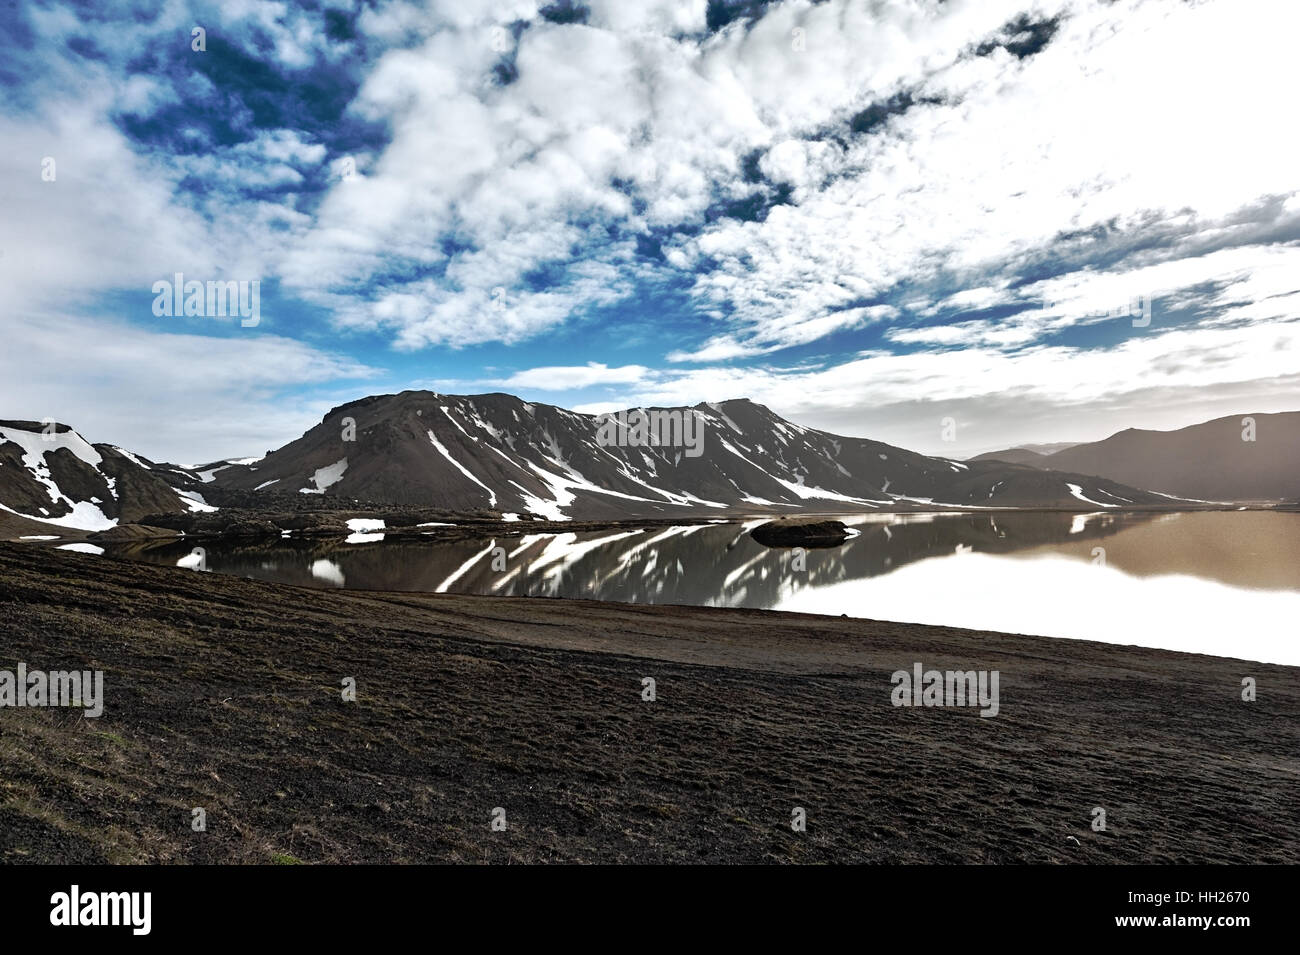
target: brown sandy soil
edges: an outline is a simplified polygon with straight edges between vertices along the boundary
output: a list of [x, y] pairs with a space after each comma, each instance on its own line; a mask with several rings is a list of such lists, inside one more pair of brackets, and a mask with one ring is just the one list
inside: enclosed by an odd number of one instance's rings
[[[0, 545], [0, 669], [104, 669], [107, 707], [98, 721], [67, 709], [0, 709], [0, 860], [7, 862], [617, 862], [1300, 862], [1300, 670], [1212, 657], [1025, 636], [759, 611], [624, 606], [592, 602], [308, 590], [15, 545]], [[940, 669], [998, 669], [1002, 712], [983, 720], [974, 708], [894, 708], [889, 674], [917, 662]], [[342, 702], [340, 680], [356, 678], [359, 702]], [[1243, 676], [1258, 680], [1258, 701], [1239, 699]], [[206, 808], [207, 832], [191, 831], [191, 808]], [[1106, 809], [1107, 832], [1091, 831], [1091, 809]], [[795, 806], [807, 809], [807, 832], [790, 830]], [[506, 809], [507, 831], [489, 829], [494, 806]], [[656, 679], [657, 701], [643, 702], [641, 679]]]

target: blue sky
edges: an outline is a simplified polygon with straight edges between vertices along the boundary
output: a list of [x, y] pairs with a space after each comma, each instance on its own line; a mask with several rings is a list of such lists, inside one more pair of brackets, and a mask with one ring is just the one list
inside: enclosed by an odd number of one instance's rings
[[[333, 405], [362, 395], [418, 387], [458, 393], [502, 390], [580, 410], [751, 397], [803, 424], [952, 456], [1034, 441], [1091, 440], [1128, 426], [1172, 428], [1222, 414], [1300, 409], [1300, 170], [1287, 97], [1300, 78], [1289, 47], [1300, 23], [1285, 0], [1018, 0], [783, 3], [259, 2], [25, 3], [0, 5], [0, 324], [0, 417], [54, 418], [156, 458], [190, 461], [257, 453], [295, 438]], [[154, 283], [180, 272], [189, 280], [259, 282], [260, 322], [154, 315]], [[957, 421], [957, 442], [942, 442], [946, 418]]]

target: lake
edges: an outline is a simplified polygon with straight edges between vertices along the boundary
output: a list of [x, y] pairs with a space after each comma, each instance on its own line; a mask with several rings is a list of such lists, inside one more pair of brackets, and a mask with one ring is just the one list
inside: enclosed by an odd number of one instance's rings
[[189, 543], [174, 542], [108, 547], [109, 555], [304, 586], [600, 599], [625, 602], [743, 607], [809, 612], [1105, 641], [1300, 665], [1300, 513], [1245, 511], [1146, 514], [1025, 512], [852, 515], [840, 518], [858, 533], [839, 548], [796, 551], [762, 547], [747, 532], [762, 521], [636, 530], [538, 534], [453, 542], [385, 539], [382, 534], [354, 534], [348, 541], [284, 539], [277, 543], [205, 542], [201, 569]]

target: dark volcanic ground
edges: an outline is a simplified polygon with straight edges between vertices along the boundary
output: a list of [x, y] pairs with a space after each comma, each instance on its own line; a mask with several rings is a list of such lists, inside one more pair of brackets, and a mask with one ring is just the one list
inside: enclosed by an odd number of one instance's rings
[[[0, 709], [0, 859], [6, 862], [837, 861], [894, 862], [1300, 862], [1300, 669], [1089, 643], [762, 611], [623, 606], [593, 602], [309, 590], [0, 543], [0, 669], [104, 669], [106, 715], [90, 721], [74, 710]], [[895, 709], [888, 677], [916, 661], [940, 669], [999, 669], [1002, 712], [982, 720], [974, 708]], [[356, 677], [359, 702], [341, 701], [340, 680]], [[1258, 701], [1239, 699], [1243, 676], [1258, 680]], [[206, 808], [207, 832], [191, 831], [191, 808]], [[1108, 832], [1091, 831], [1091, 810], [1106, 809]], [[795, 806], [807, 809], [807, 832], [789, 828]], [[507, 831], [490, 830], [493, 807], [506, 809]], [[655, 703], [640, 698], [646, 676], [657, 682]]]

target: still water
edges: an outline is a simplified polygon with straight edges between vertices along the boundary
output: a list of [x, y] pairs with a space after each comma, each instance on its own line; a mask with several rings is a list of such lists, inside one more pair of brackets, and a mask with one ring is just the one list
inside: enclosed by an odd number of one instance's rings
[[[348, 542], [285, 540], [275, 544], [205, 543], [204, 570], [304, 586], [584, 598], [626, 602], [746, 607], [808, 612], [1106, 641], [1300, 665], [1300, 514], [1272, 512], [1191, 512], [1166, 514], [1060, 513], [853, 515], [840, 518], [858, 533], [839, 548], [798, 551], [764, 548], [747, 534], [757, 523], [678, 526], [666, 529], [539, 534], [444, 543], [385, 539], [382, 534], [354, 534]], [[110, 548], [109, 554], [176, 566], [193, 566], [192, 544], [173, 543]]]

